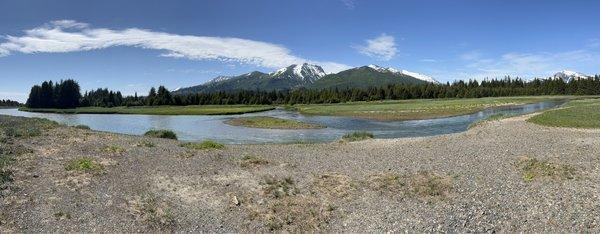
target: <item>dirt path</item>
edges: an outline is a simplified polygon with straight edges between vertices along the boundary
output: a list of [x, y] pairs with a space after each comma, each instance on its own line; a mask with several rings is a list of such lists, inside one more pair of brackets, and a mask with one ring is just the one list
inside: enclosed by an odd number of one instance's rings
[[[483, 124], [464, 133], [432, 137], [345, 143], [285, 145], [230, 145], [222, 150], [191, 150], [181, 147], [177, 141], [102, 133], [66, 127], [57, 127], [35, 137], [15, 139], [12, 145], [32, 150], [17, 157], [11, 166], [13, 181], [5, 185], [0, 210], [0, 229], [21, 232], [124, 232], [179, 231], [230, 232], [283, 231], [380, 232], [388, 231], [447, 232], [516, 232], [600, 232], [600, 131], [548, 128], [527, 123], [523, 116]], [[98, 167], [92, 170], [65, 170], [68, 164], [80, 158], [87, 158]]]

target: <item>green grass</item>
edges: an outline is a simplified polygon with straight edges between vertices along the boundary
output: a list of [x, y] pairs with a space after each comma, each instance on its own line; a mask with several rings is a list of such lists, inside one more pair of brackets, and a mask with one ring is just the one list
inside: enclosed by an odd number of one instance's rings
[[274, 109], [274, 106], [256, 105], [195, 105], [191, 106], [151, 106], [129, 107], [115, 107], [111, 108], [97, 107], [83, 107], [72, 109], [39, 108], [21, 108], [18, 110], [33, 112], [54, 113], [77, 114], [133, 114], [156, 115], [225, 115], [249, 113], [266, 111]]
[[108, 145], [110, 146], [106, 146], [101, 150], [108, 153], [116, 154], [120, 154], [126, 151], [125, 150], [123, 147], [122, 147], [114, 145]]
[[155, 145], [152, 141], [146, 140], [142, 140], [135, 145], [138, 147], [155, 147]]
[[346, 134], [342, 137], [342, 140], [351, 142], [365, 140], [374, 138], [373, 134], [368, 132], [362, 131], [358, 132], [354, 132]]
[[225, 121], [225, 123], [230, 125], [237, 126], [241, 126], [254, 128], [277, 129], [315, 129], [324, 128], [324, 126], [316, 124], [301, 122], [301, 121], [285, 119], [278, 118], [265, 116], [255, 116], [253, 117], [246, 117], [236, 118]]
[[545, 126], [579, 128], [586, 128], [591, 129], [596, 128], [600, 128], [600, 99], [585, 99], [583, 100], [575, 100], [566, 104], [564, 108], [560, 109], [546, 111], [527, 120], [529, 122]]
[[488, 108], [513, 105], [519, 105], [551, 100], [576, 98], [573, 96], [525, 96], [523, 97], [499, 97], [481, 98], [459, 99], [426, 99], [406, 100], [388, 101], [366, 102], [357, 102], [337, 104], [321, 104], [297, 105], [293, 107], [303, 114], [316, 115], [346, 116], [382, 120], [412, 120], [421, 119], [438, 118], [470, 114]]
[[94, 173], [101, 172], [104, 168], [102, 165], [94, 161], [93, 159], [85, 157], [81, 157], [83, 158], [79, 158], [71, 160], [65, 165], [65, 170], [70, 171], [78, 171], [83, 172]]
[[172, 139], [177, 140], [177, 135], [173, 131], [167, 130], [149, 130], [143, 135], [146, 136], [156, 138]]
[[13, 117], [11, 116], [1, 116], [0, 121], [0, 131], [2, 131], [6, 137], [13, 138], [23, 138], [39, 136], [44, 132], [50, 129], [57, 127], [58, 123], [46, 119], [38, 118]]
[[576, 169], [569, 165], [555, 163], [544, 160], [539, 160], [535, 158], [522, 157], [517, 162], [517, 168], [521, 170], [522, 178], [525, 182], [531, 182], [538, 179], [548, 178], [556, 180], [561, 180], [574, 179]]
[[183, 147], [194, 150], [199, 150], [218, 149], [222, 149], [226, 147], [224, 145], [214, 141], [206, 140], [204, 141], [195, 143], [196, 142], [188, 142], [180, 144], [181, 147]]

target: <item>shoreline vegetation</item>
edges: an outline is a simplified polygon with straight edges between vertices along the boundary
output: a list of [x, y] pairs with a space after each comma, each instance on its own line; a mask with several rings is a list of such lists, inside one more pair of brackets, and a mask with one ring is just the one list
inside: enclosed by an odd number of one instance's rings
[[252, 128], [275, 129], [320, 129], [326, 127], [318, 124], [307, 123], [295, 120], [277, 118], [273, 117], [263, 116], [254, 116], [252, 117], [247, 117], [235, 118], [225, 121], [226, 124], [234, 126], [240, 126]]
[[[499, 97], [477, 98], [447, 99], [419, 99], [388, 101], [357, 102], [330, 104], [300, 104], [292, 106], [285, 106], [285, 109], [295, 111], [307, 115], [340, 116], [352, 117], [387, 121], [428, 119], [449, 117], [470, 114], [489, 108], [503, 107], [528, 104], [545, 101], [582, 99], [597, 96], [522, 96], [518, 97]], [[193, 106], [151, 106], [129, 107], [84, 107], [69, 109], [43, 108], [31, 108], [23, 107], [18, 109], [22, 111], [46, 113], [79, 114], [135, 114], [158, 115], [229, 115], [262, 112], [276, 109], [279, 106], [269, 105], [195, 105]]]

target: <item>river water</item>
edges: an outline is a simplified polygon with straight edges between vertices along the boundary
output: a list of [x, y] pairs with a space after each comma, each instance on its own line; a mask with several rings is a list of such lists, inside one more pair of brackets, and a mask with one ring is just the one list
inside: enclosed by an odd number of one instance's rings
[[[516, 106], [493, 108], [487, 109], [473, 114], [453, 117], [421, 120], [401, 121], [379, 121], [348, 117], [322, 116], [308, 116], [293, 112], [279, 109], [265, 112], [237, 115], [215, 116], [183, 116], [98, 114], [63, 114], [23, 112], [16, 109], [0, 109], [0, 115], [5, 115], [46, 118], [68, 125], [86, 125], [95, 130], [127, 134], [140, 135], [151, 129], [168, 129], [176, 132], [180, 140], [188, 141], [213, 140], [223, 143], [234, 144], [279, 143], [310, 142], [327, 142], [337, 140], [346, 133], [356, 131], [368, 131], [374, 134], [376, 138], [395, 138], [428, 136], [461, 132], [466, 130], [470, 124], [476, 121], [498, 113], [513, 114], [524, 114], [559, 106], [566, 101], [545, 101], [538, 103]], [[232, 126], [222, 123], [228, 119], [241, 116], [270, 116], [320, 124], [328, 127], [321, 129], [284, 130], [276, 129], [261, 129]]]

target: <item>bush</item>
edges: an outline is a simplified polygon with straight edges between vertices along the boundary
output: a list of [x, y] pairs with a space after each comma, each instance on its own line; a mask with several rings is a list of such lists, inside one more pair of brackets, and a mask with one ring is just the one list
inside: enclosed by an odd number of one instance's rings
[[224, 145], [217, 142], [216, 142], [208, 140], [197, 143], [189, 142], [181, 144], [180, 146], [183, 147], [190, 149], [200, 150], [211, 149], [222, 149], [225, 147]]
[[86, 125], [75, 125], [77, 126], [73, 126], [78, 129], [88, 130], [92, 129], [88, 126]]
[[356, 132], [345, 134], [342, 138], [343, 140], [352, 142], [353, 141], [357, 141], [369, 139], [375, 138], [373, 134], [369, 132], [362, 131], [360, 132]]
[[177, 136], [173, 131], [167, 130], [149, 130], [143, 135], [150, 137], [159, 138], [172, 139], [177, 140]]

